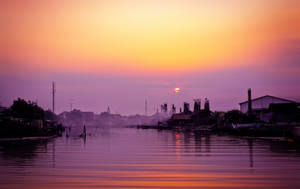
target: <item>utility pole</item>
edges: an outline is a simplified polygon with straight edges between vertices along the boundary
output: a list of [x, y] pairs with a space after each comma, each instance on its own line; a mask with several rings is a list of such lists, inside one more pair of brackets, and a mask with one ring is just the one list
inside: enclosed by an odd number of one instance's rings
[[55, 112], [55, 93], [56, 91], [55, 82], [52, 82], [52, 110], [54, 114]]
[[145, 99], [145, 114], [147, 117], [147, 99]]
[[74, 110], [73, 109], [73, 99], [70, 99], [70, 104], [69, 102], [70, 106], [70, 111]]

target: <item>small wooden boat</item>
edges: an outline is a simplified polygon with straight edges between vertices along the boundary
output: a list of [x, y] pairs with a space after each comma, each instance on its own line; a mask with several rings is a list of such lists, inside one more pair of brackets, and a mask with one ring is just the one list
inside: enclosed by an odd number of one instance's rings
[[82, 134], [79, 135], [79, 137], [84, 138], [86, 137], [86, 129], [85, 124], [83, 130]]

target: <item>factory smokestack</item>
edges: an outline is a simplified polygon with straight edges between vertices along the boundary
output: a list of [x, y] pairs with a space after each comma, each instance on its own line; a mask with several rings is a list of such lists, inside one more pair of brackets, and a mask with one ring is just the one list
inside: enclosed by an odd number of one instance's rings
[[249, 88], [248, 91], [248, 115], [251, 115], [252, 113], [252, 103], [251, 92], [251, 88]]
[[190, 104], [186, 102], [184, 102], [184, 111], [183, 109], [184, 113], [189, 113], [190, 111]]
[[176, 108], [174, 104], [172, 104], [172, 114], [175, 114], [176, 112]]
[[201, 109], [201, 100], [199, 99], [194, 99], [194, 113], [199, 113]]
[[210, 110], [210, 106], [209, 101], [206, 97], [205, 99], [204, 110], [208, 111], [209, 113]]

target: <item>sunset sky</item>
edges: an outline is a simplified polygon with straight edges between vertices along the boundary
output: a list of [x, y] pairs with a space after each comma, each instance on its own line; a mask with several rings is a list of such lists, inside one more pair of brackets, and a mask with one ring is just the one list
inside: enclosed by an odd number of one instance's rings
[[[51, 108], [51, 82], [55, 80], [57, 87], [57, 113], [70, 109], [70, 102], [76, 108], [86, 111], [103, 112], [109, 105], [113, 113], [132, 114], [144, 112], [144, 100], [148, 101], [148, 112], [154, 113], [159, 104], [166, 102], [181, 105], [184, 101], [191, 102], [196, 98], [210, 98], [212, 110], [226, 110], [238, 107], [238, 103], [247, 98], [247, 88], [252, 88], [254, 97], [267, 94], [300, 101], [300, 0], [294, 0], [225, 0], [164, 0], [84, 0], [3, 0], [0, 4], [0, 85], [1, 89], [0, 102], [2, 106], [8, 106], [18, 97], [36, 101], [45, 109]], [[179, 94], [174, 92], [175, 87], [181, 87]]]

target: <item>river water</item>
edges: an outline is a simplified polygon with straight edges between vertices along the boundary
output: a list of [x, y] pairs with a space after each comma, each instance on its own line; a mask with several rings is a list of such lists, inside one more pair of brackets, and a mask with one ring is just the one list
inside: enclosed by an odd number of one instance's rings
[[74, 130], [69, 133], [70, 137], [65, 136], [46, 140], [10, 141], [0, 142], [0, 188], [23, 188], [27, 189], [60, 188], [195, 188], [300, 188], [300, 149], [292, 142], [284, 142], [240, 137], [209, 135], [204, 136], [199, 134], [185, 132], [146, 130], [131, 128], [108, 128], [104, 129], [98, 128], [87, 128], [88, 135], [85, 139], [78, 136], [80, 132]]

